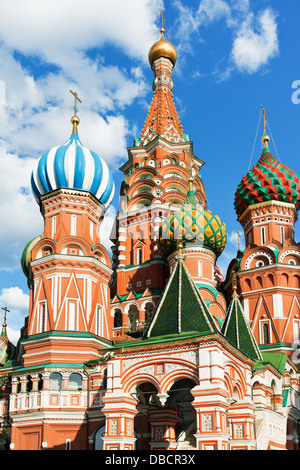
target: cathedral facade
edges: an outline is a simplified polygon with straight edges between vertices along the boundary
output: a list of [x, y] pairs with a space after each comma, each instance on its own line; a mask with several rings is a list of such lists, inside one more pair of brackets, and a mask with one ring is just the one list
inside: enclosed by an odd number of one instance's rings
[[162, 27], [161, 38], [149, 50], [149, 61], [154, 74], [152, 102], [140, 136], [128, 150], [128, 161], [119, 169], [125, 174], [120, 189], [120, 206], [111, 235], [112, 260], [99, 239], [99, 226], [114, 195], [115, 188], [111, 172], [103, 159], [82, 144], [78, 133], [79, 119], [76, 113], [76, 94], [71, 136], [64, 145], [53, 147], [38, 160], [32, 172], [32, 190], [44, 220], [44, 232], [26, 244], [20, 261], [30, 289], [30, 309], [16, 347], [7, 337], [5, 317], [0, 338], [0, 446], [12, 450], [224, 450], [299, 450], [300, 417], [298, 344], [300, 339], [300, 246], [294, 241], [294, 228], [300, 203], [300, 181], [294, 172], [281, 163], [271, 154], [266, 128], [262, 138], [263, 150], [258, 162], [238, 184], [235, 196], [235, 211], [245, 235], [245, 250], [239, 249], [223, 278], [216, 263], [226, 246], [227, 236], [225, 223], [208, 209], [201, 171], [202, 161], [194, 155], [193, 144], [184, 132], [174, 103], [172, 74], [177, 58], [175, 47], [165, 39]]

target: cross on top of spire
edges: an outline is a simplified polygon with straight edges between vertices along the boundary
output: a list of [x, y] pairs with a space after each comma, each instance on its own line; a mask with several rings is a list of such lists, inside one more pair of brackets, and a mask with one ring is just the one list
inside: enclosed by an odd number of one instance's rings
[[77, 92], [73, 92], [71, 89], [70, 92], [74, 97], [74, 115], [71, 120], [73, 127], [72, 133], [76, 133], [77, 135], [77, 126], [78, 126], [80, 121], [77, 115], [77, 102], [78, 100], [81, 104], [82, 102], [79, 98]]

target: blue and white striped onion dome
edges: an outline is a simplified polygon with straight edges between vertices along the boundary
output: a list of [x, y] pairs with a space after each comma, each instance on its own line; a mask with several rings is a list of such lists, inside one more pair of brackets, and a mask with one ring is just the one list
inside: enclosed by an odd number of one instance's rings
[[51, 192], [60, 188], [72, 189], [90, 192], [103, 204], [105, 209], [108, 207], [114, 195], [115, 187], [112, 175], [105, 161], [94, 152], [84, 147], [81, 142], [76, 132], [73, 132], [68, 140], [64, 145], [54, 147], [45, 153], [37, 162], [31, 176], [31, 184], [33, 193], [38, 203], [41, 196]]

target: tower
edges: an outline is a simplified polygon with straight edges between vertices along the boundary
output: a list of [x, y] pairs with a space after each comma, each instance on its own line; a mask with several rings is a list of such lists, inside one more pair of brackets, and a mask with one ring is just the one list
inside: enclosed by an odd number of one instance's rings
[[[194, 155], [192, 143], [184, 132], [174, 103], [172, 73], [177, 57], [176, 48], [164, 38], [164, 29], [162, 26], [160, 39], [151, 47], [149, 53], [149, 63], [154, 73], [153, 90], [153, 99], [140, 136], [128, 150], [129, 159], [120, 169], [125, 173], [120, 192], [120, 207], [111, 239], [113, 243], [113, 275], [111, 287], [112, 297], [111, 307], [114, 320], [114, 339], [122, 339], [125, 330], [140, 330], [148, 321], [156, 305], [169, 274], [169, 267], [159, 251], [156, 243], [159, 226], [171, 212], [178, 209], [185, 200], [189, 185], [192, 184], [196, 200], [206, 207], [205, 191], [199, 172], [203, 162]], [[193, 177], [192, 183], [187, 182], [191, 173]]]
[[111, 330], [109, 287], [112, 272], [110, 258], [99, 237], [99, 225], [114, 194], [114, 182], [106, 163], [94, 152], [83, 146], [78, 135], [79, 118], [76, 113], [77, 94], [75, 94], [75, 113], [71, 120], [73, 126], [71, 135], [65, 144], [51, 148], [37, 162], [31, 177], [32, 189], [44, 220], [44, 233], [28, 243], [23, 252], [21, 262], [30, 290], [29, 313], [18, 344], [17, 355], [9, 366], [12, 391], [9, 401], [9, 409], [11, 424], [11, 449], [67, 448], [71, 442], [81, 448], [86, 448], [87, 420], [86, 416], [88, 379], [84, 363], [98, 358], [98, 349], [109, 342]]
[[238, 219], [244, 230], [246, 248], [243, 252], [239, 251], [236, 258], [232, 261], [228, 269], [227, 280], [231, 277], [233, 271], [236, 271], [239, 286], [238, 291], [243, 301], [243, 306], [258, 344], [266, 351], [282, 351], [291, 356], [294, 350], [293, 346], [299, 340], [300, 312], [300, 248], [294, 239], [294, 224], [297, 219], [297, 212], [299, 208], [300, 192], [300, 182], [298, 176], [272, 155], [269, 148], [269, 137], [266, 133], [266, 115], [262, 107], [264, 118], [263, 151], [257, 163], [242, 179], [236, 191], [234, 204]]

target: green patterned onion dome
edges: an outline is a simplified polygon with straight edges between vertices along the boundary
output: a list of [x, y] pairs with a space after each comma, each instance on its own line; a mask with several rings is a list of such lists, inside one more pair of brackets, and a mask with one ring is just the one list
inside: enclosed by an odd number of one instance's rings
[[23, 251], [21, 258], [21, 266], [24, 273], [27, 278], [29, 273], [28, 269], [29, 265], [29, 264], [32, 259], [31, 254], [34, 247], [42, 237], [43, 236], [38, 236], [28, 242]]
[[273, 200], [283, 202], [295, 204], [298, 211], [300, 204], [300, 182], [298, 176], [290, 169], [276, 159], [270, 152], [267, 146], [260, 157], [258, 162], [243, 178], [239, 185], [235, 194], [234, 207], [239, 218], [247, 208], [251, 205]]
[[2, 331], [0, 335], [0, 366], [3, 366], [8, 362], [14, 358], [15, 354], [15, 349], [14, 345], [10, 342], [7, 336], [6, 329], [6, 325], [4, 322], [2, 329]]
[[227, 239], [227, 234], [225, 224], [221, 221], [219, 217], [203, 207], [196, 199], [193, 191], [189, 190], [185, 203], [179, 211], [168, 216], [160, 227], [157, 242], [161, 254], [166, 258], [172, 253], [176, 251], [178, 242], [181, 240], [184, 247], [188, 244], [192, 244], [196, 246], [202, 246], [211, 250], [215, 253], [217, 257], [221, 255], [226, 245]]

